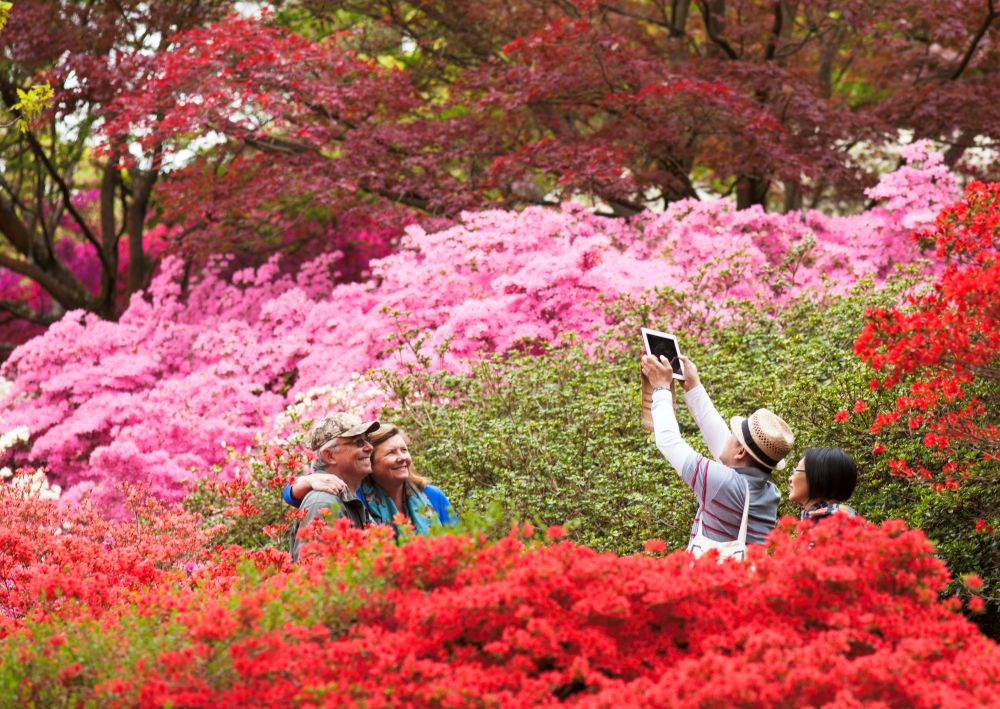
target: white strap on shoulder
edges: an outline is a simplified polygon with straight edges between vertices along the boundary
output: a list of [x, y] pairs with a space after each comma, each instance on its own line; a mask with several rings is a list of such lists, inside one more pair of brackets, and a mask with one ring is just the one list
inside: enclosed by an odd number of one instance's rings
[[750, 490], [748, 480], [744, 477], [745, 491], [746, 491], [744, 508], [738, 539], [741, 544], [745, 544], [748, 525], [748, 516], [750, 504]]

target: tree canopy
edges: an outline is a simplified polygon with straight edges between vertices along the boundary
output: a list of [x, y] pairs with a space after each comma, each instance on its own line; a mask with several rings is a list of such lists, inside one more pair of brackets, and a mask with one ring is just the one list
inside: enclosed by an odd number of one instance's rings
[[412, 3], [389, 0], [288, 1], [259, 16], [236, 15], [226, 0], [163, 3], [21, 0], [11, 14], [0, 65], [0, 94], [10, 108], [19, 90], [45, 79], [54, 87], [54, 103], [42, 127], [4, 133], [0, 194], [0, 308], [22, 329], [3, 339], [24, 340], [24, 322], [45, 326], [77, 307], [114, 319], [132, 292], [146, 284], [161, 251], [180, 248], [196, 268], [205, 253], [244, 252], [360, 250], [359, 269], [370, 255], [382, 255], [406, 224], [447, 225], [465, 209], [553, 204], [572, 196], [589, 197], [601, 212], [626, 217], [654, 205], [709, 193], [735, 196], [737, 205], [790, 209], [827, 204], [858, 208], [877, 171], [867, 152], [904, 131], [943, 143], [947, 165], [988, 178], [997, 166], [965, 159], [974, 147], [995, 146], [1000, 136], [1000, 64], [996, 42], [1000, 12], [994, 0], [916, 2], [709, 0], [658, 2], [643, 0], [440, 0]]

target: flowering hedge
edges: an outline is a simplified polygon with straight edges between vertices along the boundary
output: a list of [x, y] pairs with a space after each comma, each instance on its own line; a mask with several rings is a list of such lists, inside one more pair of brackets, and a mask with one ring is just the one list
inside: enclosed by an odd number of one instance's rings
[[[990, 705], [1000, 689], [1000, 649], [958, 613], [963, 599], [938, 599], [949, 577], [922, 533], [892, 521], [878, 527], [854, 518], [835, 518], [815, 526], [785, 519], [764, 546], [752, 548], [749, 563], [718, 563], [710, 557], [695, 561], [683, 551], [661, 557], [663, 543], [652, 539], [641, 556], [604, 555], [561, 539], [564, 529], [549, 527], [543, 544], [529, 525], [517, 526], [496, 543], [470, 532], [393, 544], [384, 527], [365, 534], [342, 523], [308, 530], [317, 538], [300, 564], [290, 567], [285, 554], [222, 549], [183, 561], [176, 550], [188, 548], [182, 524], [171, 533], [103, 539], [111, 552], [85, 551], [95, 534], [78, 524], [66, 529], [55, 511], [31, 536], [43, 548], [32, 568], [59, 546], [80, 544], [82, 553], [62, 556], [59, 579], [85, 579], [104, 556], [113, 559], [106, 592], [97, 583], [48, 585], [6, 581], [19, 592], [4, 608], [0, 684], [14, 701], [41, 705], [162, 706], [210, 707], [239, 705], [440, 706], [614, 705], [697, 706], [883, 705], [924, 707]], [[38, 520], [35, 501], [22, 496], [23, 504], [4, 498], [15, 537]], [[144, 572], [119, 562], [115, 550], [153, 556]], [[981, 607], [978, 578], [969, 577], [963, 600], [972, 611]], [[20, 567], [5, 555], [4, 578]]]
[[[932, 234], [936, 254], [947, 266], [930, 289], [908, 298], [901, 307], [872, 310], [855, 344], [855, 353], [883, 375], [871, 383], [874, 389], [881, 387], [895, 394], [895, 406], [878, 413], [870, 428], [876, 435], [903, 426], [921, 435], [925, 448], [948, 457], [935, 484], [938, 489], [955, 489], [975, 471], [976, 462], [992, 463], [993, 479], [1000, 459], [1000, 236], [1000, 184], [971, 183], [964, 200], [941, 211]], [[898, 457], [888, 463], [896, 474], [932, 479], [933, 470]], [[866, 401], [858, 400], [853, 412], [865, 411]]]
[[[718, 307], [712, 316], [726, 318], [726, 299], [741, 298], [770, 309], [815, 286], [844, 290], [862, 275], [884, 276], [895, 264], [910, 262], [919, 252], [907, 235], [955, 197], [955, 181], [936, 156], [919, 143], [905, 153], [911, 163], [885, 178], [872, 193], [881, 206], [857, 216], [831, 217], [815, 212], [778, 215], [755, 210], [736, 211], [725, 201], [674, 203], [663, 214], [644, 214], [628, 222], [600, 218], [577, 207], [468, 214], [460, 225], [434, 233], [411, 229], [395, 253], [374, 262], [367, 283], [336, 283], [336, 255], [320, 256], [289, 275], [275, 263], [229, 275], [224, 260], [186, 289], [182, 263], [168, 259], [149, 289], [115, 323], [74, 312], [13, 353], [2, 372], [14, 385], [0, 403], [0, 431], [27, 425], [32, 440], [12, 453], [19, 464], [45, 464], [70, 500], [89, 492], [106, 505], [117, 483], [144, 480], [161, 499], [180, 500], [192, 479], [233, 470], [226, 448], [244, 449], [287, 405], [319, 386], [338, 386], [337, 398], [359, 408], [375, 409], [382, 399], [355, 378], [370, 367], [401, 368], [414, 360], [416, 346], [433, 358], [433, 367], [460, 373], [479, 352], [504, 352], [554, 340], [570, 329], [588, 340], [604, 330], [611, 319], [607, 303], [660, 285], [689, 293], [709, 293]], [[684, 313], [658, 318], [667, 327]]]

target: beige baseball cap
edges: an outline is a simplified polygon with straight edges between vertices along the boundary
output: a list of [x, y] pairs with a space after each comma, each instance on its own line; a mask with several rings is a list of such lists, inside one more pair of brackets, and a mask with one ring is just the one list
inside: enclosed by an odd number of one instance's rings
[[310, 448], [314, 451], [318, 451], [324, 446], [336, 438], [342, 437], [347, 438], [368, 434], [378, 429], [381, 424], [376, 420], [364, 421], [358, 416], [345, 412], [335, 412], [328, 415], [312, 427], [309, 436]]

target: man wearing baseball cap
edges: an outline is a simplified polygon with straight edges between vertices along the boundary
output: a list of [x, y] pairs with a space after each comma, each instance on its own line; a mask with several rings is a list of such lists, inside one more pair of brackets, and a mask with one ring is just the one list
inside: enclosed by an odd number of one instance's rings
[[[338, 411], [327, 416], [314, 426], [309, 435], [310, 448], [315, 452], [313, 467], [315, 472], [329, 474], [304, 476], [285, 491], [302, 500], [299, 508], [305, 512], [304, 517], [292, 526], [290, 550], [293, 561], [297, 559], [304, 542], [298, 538], [298, 531], [323, 513], [330, 519], [349, 518], [355, 527], [363, 528], [372, 522], [364, 505], [355, 494], [361, 483], [371, 472], [372, 447], [366, 436], [379, 428], [379, 421], [363, 421], [356, 415]], [[333, 483], [320, 485], [325, 479]]]
[[700, 455], [681, 437], [674, 410], [673, 369], [667, 361], [646, 354], [642, 359], [641, 370], [653, 387], [651, 411], [656, 444], [659, 450], [696, 494], [699, 505], [693, 524], [688, 549], [698, 555], [710, 548], [717, 548], [722, 556], [735, 555], [741, 538], [743, 553], [747, 544], [760, 544], [775, 526], [780, 493], [771, 479], [771, 471], [785, 467], [784, 459], [791, 451], [794, 439], [788, 424], [768, 409], [759, 409], [746, 418], [734, 416], [728, 426], [718, 413], [701, 383], [695, 366], [687, 357], [681, 357], [685, 377], [682, 381], [685, 401], [701, 431], [705, 443], [715, 460]]

